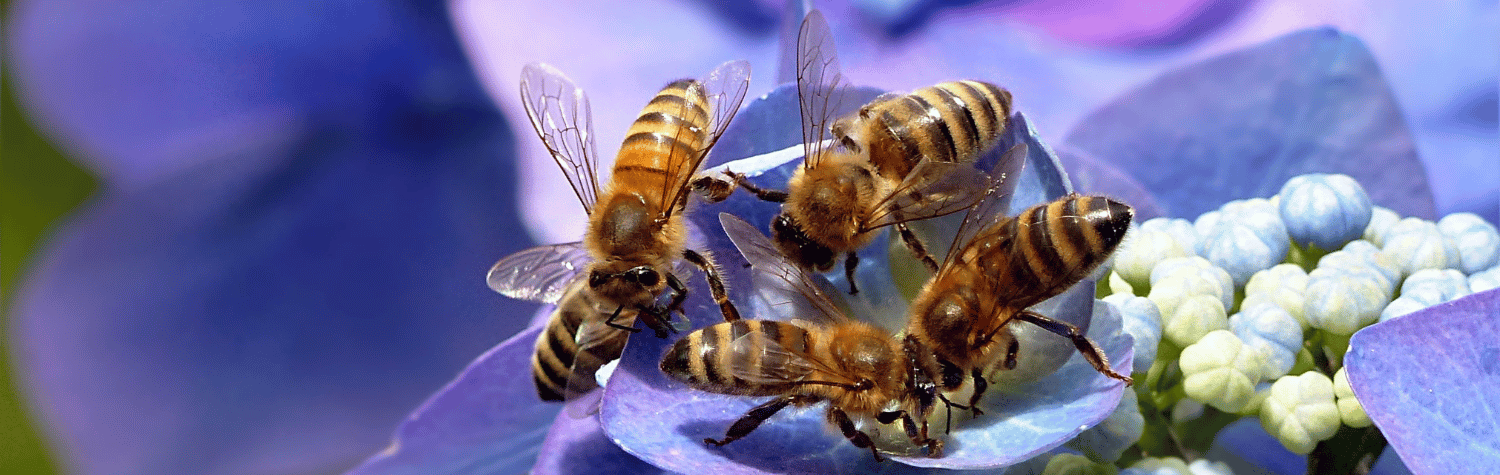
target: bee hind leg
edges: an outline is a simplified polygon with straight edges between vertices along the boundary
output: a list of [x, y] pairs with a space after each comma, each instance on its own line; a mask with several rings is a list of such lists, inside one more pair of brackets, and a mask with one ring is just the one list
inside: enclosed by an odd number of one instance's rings
[[683, 250], [684, 259], [700, 268], [705, 273], [705, 279], [709, 285], [712, 296], [720, 308], [725, 320], [730, 322], [740, 320], [741, 317], [736, 308], [730, 301], [727, 295], [727, 291], [723, 281], [718, 271], [718, 267], [708, 255], [698, 253], [692, 250]]
[[856, 447], [869, 449], [877, 462], [883, 462], [884, 460], [879, 454], [872, 439], [864, 432], [859, 430], [845, 412], [837, 407], [830, 406], [828, 410], [828, 417], [841, 431], [844, 436]]
[[1092, 366], [1099, 372], [1107, 376], [1124, 382], [1128, 385], [1133, 384], [1133, 379], [1128, 376], [1122, 375], [1116, 372], [1110, 367], [1107, 355], [1082, 333], [1079, 328], [1065, 322], [1061, 322], [1029, 311], [1024, 311], [1017, 314], [1015, 318], [1038, 326], [1052, 333], [1069, 338], [1077, 349]]
[[788, 193], [783, 191], [762, 188], [749, 182], [747, 178], [743, 174], [726, 171], [725, 173], [732, 177], [738, 186], [753, 194], [758, 198], [764, 201], [779, 203], [784, 203], [788, 197]]
[[604, 323], [609, 327], [634, 333], [639, 332], [640, 329], [621, 325], [615, 322], [618, 317], [623, 310], [623, 306], [619, 306]]
[[851, 251], [846, 254], [845, 263], [845, 274], [850, 288], [849, 295], [858, 295], [858, 290], [855, 281], [855, 273], [859, 260], [858, 256], [855, 252]]
[[784, 396], [765, 403], [752, 409], [739, 419], [735, 421], [727, 431], [723, 439], [704, 438], [704, 443], [718, 447], [721, 447], [729, 443], [744, 437], [755, 430], [763, 422], [787, 406], [797, 401], [795, 396]]
[[902, 240], [906, 247], [927, 267], [930, 272], [935, 273], [939, 270], [939, 265], [932, 256], [920, 239], [910, 229], [905, 223], [900, 223], [895, 225]]

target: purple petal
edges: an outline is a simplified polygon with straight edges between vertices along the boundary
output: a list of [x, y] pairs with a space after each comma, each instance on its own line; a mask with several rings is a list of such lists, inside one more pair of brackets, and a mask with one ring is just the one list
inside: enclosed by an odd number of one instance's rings
[[1145, 3], [1126, 0], [1077, 0], [1065, 2], [1044, 1], [996, 2], [1003, 15], [1040, 28], [1061, 39], [1086, 45], [1106, 47], [1156, 48], [1182, 45], [1213, 33], [1226, 26], [1257, 2], [1250, 1], [1202, 0], [1175, 0]]
[[542, 402], [538, 399], [528, 370], [536, 339], [543, 327], [537, 325], [515, 335], [483, 354], [453, 380], [419, 407], [402, 422], [389, 446], [349, 473], [353, 475], [520, 473], [531, 468], [545, 434], [544, 429], [559, 414], [560, 404]]
[[1435, 212], [1425, 170], [1417, 155], [1403, 116], [1373, 57], [1359, 40], [1327, 28], [1298, 32], [1169, 73], [1129, 93], [1085, 118], [1069, 135], [1069, 144], [1131, 172], [1161, 203], [1169, 216], [1197, 216], [1230, 199], [1271, 196], [1291, 176], [1312, 172], [1345, 173], [1370, 189], [1372, 201], [1404, 214], [1431, 218]]
[[1153, 218], [1163, 216], [1162, 210], [1155, 197], [1148, 191], [1130, 174], [1104, 161], [1099, 160], [1086, 152], [1064, 145], [1057, 148], [1057, 153], [1078, 193], [1109, 196], [1130, 205], [1134, 209], [1136, 222], [1140, 223]]
[[[574, 418], [565, 410], [556, 416], [536, 464], [529, 472], [535, 475], [561, 474], [565, 475], [580, 474], [602, 475], [613, 474], [646, 474], [667, 473], [644, 462], [623, 450], [605, 434], [597, 417]], [[509, 470], [494, 470], [493, 473], [521, 473]]]
[[1345, 362], [1350, 382], [1363, 407], [1407, 465], [1416, 473], [1494, 473], [1500, 470], [1500, 421], [1495, 416], [1500, 413], [1500, 348], [1493, 337], [1500, 333], [1500, 289], [1471, 295], [1362, 329], [1353, 336]]
[[81, 473], [299, 473], [342, 471], [380, 449], [401, 417], [481, 351], [523, 326], [533, 306], [500, 298], [484, 287], [482, 273], [498, 257], [529, 244], [509, 203], [515, 175], [506, 123], [489, 105], [462, 56], [442, 8], [411, 8], [406, 3], [348, 10], [299, 2], [161, 5], [145, 10], [95, 2], [35, 2], [16, 6], [16, 68], [32, 106], [106, 174], [105, 189], [58, 230], [18, 292], [9, 334], [31, 402], [70, 469]]

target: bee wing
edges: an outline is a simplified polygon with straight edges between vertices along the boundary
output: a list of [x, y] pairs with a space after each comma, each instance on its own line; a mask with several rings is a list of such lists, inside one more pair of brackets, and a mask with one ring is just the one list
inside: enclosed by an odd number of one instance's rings
[[843, 83], [835, 46], [827, 23], [819, 11], [811, 10], [803, 20], [797, 43], [797, 81], [804, 150], [804, 168], [814, 167], [821, 157], [831, 135], [829, 125], [835, 112], [841, 105], [846, 87]]
[[500, 259], [487, 273], [488, 287], [503, 295], [517, 299], [547, 303], [556, 303], [563, 295], [571, 282], [580, 275], [592, 259], [579, 241], [561, 244], [540, 246], [525, 249]]
[[983, 196], [991, 182], [989, 175], [967, 163], [943, 162], [924, 160], [915, 167], [905, 180], [873, 208], [874, 212], [865, 225], [866, 230], [899, 223], [942, 216], [971, 208]]
[[[707, 98], [708, 130], [701, 148], [685, 155], [671, 154], [667, 168], [675, 179], [664, 181], [666, 187], [661, 195], [666, 199], [661, 208], [665, 216], [669, 216], [685, 203], [686, 196], [690, 190], [689, 186], [701, 164], [738, 111], [748, 88], [751, 69], [747, 60], [736, 60], [723, 63], [708, 74], [691, 85], [687, 94], [689, 98], [700, 92]], [[679, 117], [692, 117], [694, 113], [685, 109], [694, 106], [690, 101], [685, 101]], [[690, 131], [688, 127], [684, 127], [677, 132], [681, 134]]]
[[[807, 383], [809, 376], [816, 375], [827, 377], [844, 373], [818, 360], [807, 357], [806, 353], [789, 350], [763, 332], [752, 331], [738, 337], [732, 341], [728, 350], [732, 356], [729, 370], [733, 377], [757, 384], [772, 385], [792, 383]], [[843, 380], [820, 381], [820, 383], [853, 384], [853, 381]]]
[[962, 247], [973, 241], [980, 231], [991, 228], [993, 224], [1007, 218], [1007, 212], [1012, 194], [1028, 153], [1028, 146], [1024, 143], [1017, 143], [1000, 158], [992, 171], [990, 184], [984, 189], [984, 193], [968, 211], [954, 238], [948, 255], [945, 259], [942, 267], [945, 268]]
[[[818, 286], [804, 270], [790, 261], [778, 250], [773, 242], [753, 226], [738, 217], [725, 213], [719, 213], [720, 221], [727, 235], [756, 272], [771, 278], [780, 295], [788, 298], [787, 304], [811, 309], [814, 314], [799, 317], [821, 324], [829, 324], [847, 319], [845, 315]], [[800, 296], [802, 301], [795, 300]]]
[[529, 63], [522, 68], [520, 89], [523, 107], [535, 131], [561, 169], [587, 213], [591, 216], [598, 197], [597, 158], [589, 101], [585, 93], [563, 74], [551, 66], [541, 63]]
[[[599, 314], [596, 319], [585, 321], [580, 325], [575, 339], [578, 350], [571, 368], [564, 394], [565, 401], [569, 401], [568, 408], [569, 415], [576, 419], [590, 416], [598, 412], [601, 391], [595, 391], [599, 386], [595, 375], [603, 365], [619, 358], [631, 333], [625, 330], [612, 327], [604, 322], [608, 314]], [[622, 311], [614, 322], [624, 327], [633, 327], [636, 314], [634, 311]], [[590, 401], [578, 401], [583, 399], [590, 399]]]

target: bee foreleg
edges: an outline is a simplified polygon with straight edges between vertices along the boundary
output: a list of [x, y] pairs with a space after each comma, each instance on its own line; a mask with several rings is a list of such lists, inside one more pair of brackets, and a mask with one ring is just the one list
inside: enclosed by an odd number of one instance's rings
[[987, 390], [988, 381], [982, 375], [980, 369], [977, 367], [972, 370], [971, 375], [974, 387], [974, 391], [970, 399], [969, 405], [968, 409], [972, 411], [972, 415], [976, 417], [983, 414], [983, 411], [979, 408], [977, 404]]
[[665, 310], [664, 314], [669, 321], [673, 312], [685, 313], [682, 307], [688, 292], [686, 286], [672, 273], [667, 273], [666, 281], [672, 292], [671, 298]]
[[623, 306], [619, 306], [610, 316], [605, 322], [609, 327], [634, 333], [640, 331], [640, 329], [620, 325], [614, 322], [623, 310]]
[[880, 455], [869, 435], [859, 430], [845, 412], [837, 407], [831, 405], [828, 410], [828, 417], [841, 431], [844, 436], [856, 447], [870, 449], [872, 454], [878, 463], [884, 460]]
[[845, 272], [850, 288], [849, 295], [855, 295], [859, 293], [855, 283], [855, 273], [859, 260], [858, 256], [855, 252], [851, 251], [846, 254], [845, 263]]
[[928, 268], [930, 272], [935, 273], [939, 270], [939, 265], [927, 250], [925, 246], [919, 238], [910, 229], [905, 223], [900, 223], [895, 225], [906, 247]]
[[736, 321], [742, 318], [727, 296], [727, 291], [722, 279], [718, 272], [718, 266], [706, 255], [690, 250], [683, 250], [684, 259], [697, 266], [704, 272], [706, 281], [709, 285], [712, 296], [719, 306], [726, 321]]
[[756, 429], [764, 421], [797, 399], [793, 396], [785, 396], [773, 400], [752, 409], [734, 423], [727, 431], [724, 438], [717, 440], [710, 438], [705, 438], [704, 443], [716, 446], [722, 446], [744, 437]]
[[1132, 378], [1120, 374], [1111, 369], [1106, 355], [1075, 326], [1064, 322], [1057, 321], [1029, 311], [1024, 311], [1017, 314], [1014, 318], [1031, 323], [1055, 334], [1069, 338], [1077, 349], [1092, 366], [1099, 372], [1109, 377], [1123, 381], [1128, 385], [1134, 384]]
[[725, 173], [732, 177], [739, 186], [755, 195], [758, 198], [765, 201], [777, 203], [783, 203], [787, 200], [788, 196], [787, 192], [762, 188], [749, 182], [743, 174], [726, 171]]

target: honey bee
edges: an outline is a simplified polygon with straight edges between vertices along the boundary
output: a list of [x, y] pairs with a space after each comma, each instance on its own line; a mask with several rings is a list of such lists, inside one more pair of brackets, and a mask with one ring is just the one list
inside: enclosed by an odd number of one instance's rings
[[[953, 213], [970, 207], [989, 183], [986, 174], [972, 165], [978, 156], [994, 147], [1007, 124], [1011, 109], [1011, 94], [1004, 89], [979, 81], [954, 81], [921, 89], [905, 95], [887, 94], [877, 98], [856, 113], [827, 125], [844, 92], [835, 49], [822, 14], [813, 10], [802, 22], [797, 48], [797, 81], [805, 156], [803, 164], [787, 182], [787, 191], [765, 189], [751, 183], [742, 175], [726, 172], [738, 185], [763, 200], [782, 203], [782, 212], [772, 221], [772, 234], [780, 249], [802, 267], [822, 272], [831, 270], [840, 254], [844, 254], [851, 295], [858, 292], [853, 276], [859, 260], [855, 252], [869, 244], [883, 227], [893, 226], [911, 252], [935, 273], [938, 265], [906, 223]], [[726, 190], [709, 199], [724, 199], [733, 187], [715, 187], [701, 179], [694, 185], [703, 190]], [[837, 140], [824, 141], [830, 132]]]
[[1015, 369], [1019, 343], [1006, 327], [1013, 321], [1029, 323], [1068, 339], [1098, 372], [1130, 384], [1132, 379], [1111, 369], [1106, 355], [1076, 326], [1035, 313], [1027, 308], [1057, 295], [1082, 280], [1109, 257], [1121, 241], [1134, 215], [1130, 206], [1104, 197], [1072, 195], [1031, 207], [1011, 218], [998, 211], [1008, 206], [1008, 197], [992, 189], [966, 216], [942, 266], [911, 303], [906, 340], [922, 354], [918, 366], [946, 391], [962, 385], [968, 372], [974, 385], [970, 408], [982, 397], [987, 382], [981, 375], [986, 369]]
[[918, 379], [912, 358], [902, 342], [883, 329], [848, 317], [820, 291], [803, 270], [785, 259], [770, 240], [745, 221], [727, 214], [719, 214], [726, 233], [755, 269], [778, 280], [806, 300], [799, 317], [808, 317], [807, 323], [760, 320], [742, 320], [715, 324], [693, 332], [674, 343], [659, 364], [664, 373], [699, 390], [724, 394], [775, 398], [756, 407], [732, 424], [722, 439], [705, 438], [707, 445], [722, 446], [746, 436], [783, 408], [827, 402], [826, 418], [855, 446], [869, 449], [877, 460], [881, 459], [875, 440], [856, 424], [856, 420], [893, 424], [899, 420], [912, 444], [934, 458], [941, 455], [942, 441], [928, 437], [925, 419], [936, 386]]
[[[662, 339], [675, 330], [670, 324], [672, 312], [680, 312], [688, 291], [672, 268], [678, 258], [701, 269], [726, 320], [739, 320], [738, 312], [729, 301], [712, 256], [686, 248], [686, 229], [681, 217], [687, 205], [687, 183], [737, 111], [749, 84], [749, 64], [743, 60], [723, 64], [700, 80], [685, 79], [672, 82], [653, 97], [630, 128], [618, 154], [609, 183], [600, 187], [589, 103], [584, 92], [553, 67], [535, 62], [523, 68], [520, 85], [523, 105], [533, 127], [565, 175], [590, 218], [583, 242], [534, 247], [503, 258], [490, 269], [487, 279], [490, 288], [510, 297], [559, 304], [538, 342], [532, 363], [539, 396], [545, 400], [562, 400], [596, 387], [593, 377], [598, 365], [618, 357], [636, 319]], [[658, 297], [670, 290], [670, 303], [658, 305]]]

